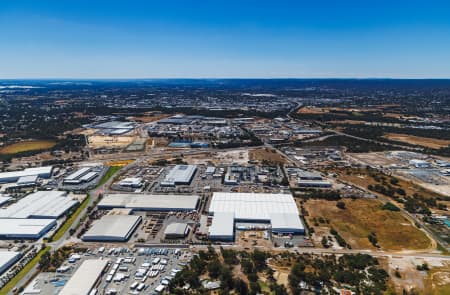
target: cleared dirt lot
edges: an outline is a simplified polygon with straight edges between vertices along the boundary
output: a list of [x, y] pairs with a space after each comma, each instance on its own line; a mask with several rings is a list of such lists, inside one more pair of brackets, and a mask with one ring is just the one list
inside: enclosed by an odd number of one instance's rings
[[395, 212], [381, 209], [382, 204], [380, 201], [371, 199], [359, 199], [353, 200], [349, 199], [343, 201], [346, 205], [346, 209], [340, 209], [336, 207], [336, 201], [316, 200], [309, 200], [305, 203], [305, 207], [310, 215], [307, 217], [309, 225], [314, 227], [314, 223], [313, 218], [319, 219], [321, 217], [328, 220], [329, 224], [323, 223], [319, 223], [319, 227], [335, 228], [344, 239], [355, 249], [375, 249], [368, 239], [368, 235], [372, 232], [376, 234], [380, 248], [383, 250], [428, 250], [432, 244], [426, 235], [412, 224], [399, 212]]
[[249, 159], [255, 161], [263, 162], [264, 161], [275, 164], [285, 164], [288, 162], [286, 158], [281, 155], [274, 150], [269, 148], [261, 148], [257, 149], [251, 150], [249, 152]]
[[109, 136], [97, 135], [93, 135], [88, 137], [88, 143], [91, 148], [100, 148], [104, 147], [113, 148], [118, 148], [125, 147], [132, 143], [136, 138], [135, 136]]
[[391, 140], [399, 141], [412, 144], [418, 145], [435, 149], [438, 149], [442, 147], [446, 147], [450, 144], [450, 140], [445, 140], [432, 138], [420, 137], [411, 135], [403, 134], [392, 133], [388, 133], [384, 135], [384, 137]]

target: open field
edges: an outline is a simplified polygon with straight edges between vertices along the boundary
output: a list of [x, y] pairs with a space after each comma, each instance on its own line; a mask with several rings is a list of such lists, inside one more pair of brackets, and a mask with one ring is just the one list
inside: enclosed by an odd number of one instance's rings
[[266, 161], [270, 163], [279, 164], [285, 164], [287, 163], [287, 159], [278, 153], [274, 150], [267, 148], [260, 148], [258, 149], [250, 150], [249, 153], [249, 159], [252, 160], [261, 162]]
[[[368, 172], [368, 170], [364, 169], [349, 169], [343, 170], [337, 172], [339, 179], [345, 182], [349, 182], [361, 187], [365, 188], [369, 185], [374, 185], [378, 183]], [[406, 195], [412, 196], [415, 192], [416, 193], [426, 198], [436, 197], [436, 193], [412, 182], [397, 177], [398, 182], [396, 186], [405, 190]], [[389, 180], [388, 176], [385, 177]], [[383, 174], [378, 174], [381, 176]]]
[[383, 136], [386, 138], [392, 140], [404, 142], [406, 143], [418, 145], [435, 149], [438, 149], [442, 147], [446, 147], [450, 145], [450, 140], [446, 140], [430, 138], [416, 136], [404, 134], [392, 133], [388, 133]]
[[431, 242], [425, 234], [413, 225], [399, 212], [395, 212], [381, 209], [382, 204], [380, 201], [372, 199], [357, 199], [355, 200], [347, 199], [342, 201], [347, 205], [345, 210], [337, 208], [335, 201], [315, 200], [308, 200], [305, 205], [309, 215], [307, 218], [310, 225], [314, 226], [313, 218], [319, 219], [321, 217], [329, 220], [329, 224], [321, 223], [319, 227], [335, 228], [342, 237], [355, 249], [375, 249], [368, 239], [368, 235], [373, 232], [377, 235], [378, 243], [382, 250], [412, 250], [427, 249], [431, 247]]
[[425, 290], [427, 290], [424, 294], [441, 295], [450, 294], [450, 265], [446, 264], [448, 265], [440, 267], [432, 268], [428, 273], [428, 277], [424, 280], [425, 286]]
[[56, 145], [56, 142], [51, 140], [32, 140], [28, 141], [25, 141], [19, 142], [9, 145], [0, 148], [0, 154], [14, 154], [22, 152], [41, 150], [46, 150], [51, 148]]

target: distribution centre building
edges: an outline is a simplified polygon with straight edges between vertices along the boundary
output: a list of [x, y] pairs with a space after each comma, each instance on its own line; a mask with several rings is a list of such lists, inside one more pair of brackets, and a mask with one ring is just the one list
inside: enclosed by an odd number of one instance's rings
[[7, 270], [15, 263], [20, 259], [22, 253], [13, 251], [8, 251], [0, 250], [0, 275], [4, 273]]
[[176, 165], [167, 175], [164, 180], [159, 184], [162, 186], [188, 185], [190, 185], [191, 182], [197, 170], [197, 166], [193, 165]]
[[107, 259], [91, 259], [89, 260], [85, 260], [76, 271], [65, 285], [59, 294], [60, 295], [89, 295], [92, 290], [98, 282], [101, 276], [105, 270], [109, 262]]
[[44, 235], [50, 230], [57, 225], [56, 220], [54, 219], [26, 219], [4, 218], [0, 218], [0, 239], [38, 239]]
[[129, 215], [106, 215], [95, 221], [92, 226], [82, 238], [83, 241], [112, 241], [123, 242], [128, 240], [141, 222], [142, 218], [141, 216]]
[[[271, 229], [273, 233], [293, 234], [304, 234], [304, 226], [300, 218], [298, 209], [294, 199], [290, 194], [247, 193], [238, 193], [214, 192], [211, 203], [209, 208], [209, 212], [213, 217], [212, 225], [209, 229], [209, 237], [213, 239], [230, 240], [234, 240], [234, 222], [266, 222], [271, 224]], [[217, 216], [218, 220], [214, 220]]]
[[163, 195], [141, 194], [109, 194], [104, 196], [97, 206], [100, 209], [127, 208], [136, 211], [193, 211], [197, 208], [200, 198], [196, 195]]
[[38, 192], [32, 193], [12, 204], [4, 209], [0, 209], [0, 218], [30, 218], [57, 219], [63, 215], [71, 208], [79, 202], [68, 197], [66, 192], [58, 191], [36, 191]]
[[43, 167], [31, 168], [27, 168], [21, 171], [3, 172], [0, 173], [0, 183], [11, 183], [15, 182], [19, 180], [19, 178], [26, 176], [37, 176], [41, 178], [50, 178], [53, 168], [52, 166], [45, 166]]

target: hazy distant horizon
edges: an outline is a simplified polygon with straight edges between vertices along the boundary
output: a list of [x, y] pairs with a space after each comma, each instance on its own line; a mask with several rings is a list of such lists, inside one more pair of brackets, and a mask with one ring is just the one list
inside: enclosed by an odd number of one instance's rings
[[170, 1], [154, 1], [132, 0], [127, 2], [106, 0], [90, 1], [40, 1], [25, 0], [21, 1], [1, 1], [0, 6], [0, 32], [3, 41], [0, 47], [0, 78], [9, 79], [110, 79], [203, 78], [212, 79], [235, 78], [349, 78], [450, 79], [450, 3], [443, 1], [378, 1], [374, 4], [355, 0], [343, 1], [237, 1], [212, 1], [190, 2], [176, 0]]

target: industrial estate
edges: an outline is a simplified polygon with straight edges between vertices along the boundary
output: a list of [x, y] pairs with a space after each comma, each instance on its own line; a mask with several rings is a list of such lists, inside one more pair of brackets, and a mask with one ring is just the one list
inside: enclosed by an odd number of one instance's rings
[[66, 83], [43, 81], [23, 81], [16, 87], [7, 81], [0, 82], [0, 229], [0, 294], [46, 295], [153, 294], [450, 294], [450, 119], [450, 84], [446, 81], [433, 81], [416, 88], [414, 82], [390, 83], [390, 90], [375, 81], [332, 80], [228, 81], [182, 81], [166, 84], [160, 81]]

